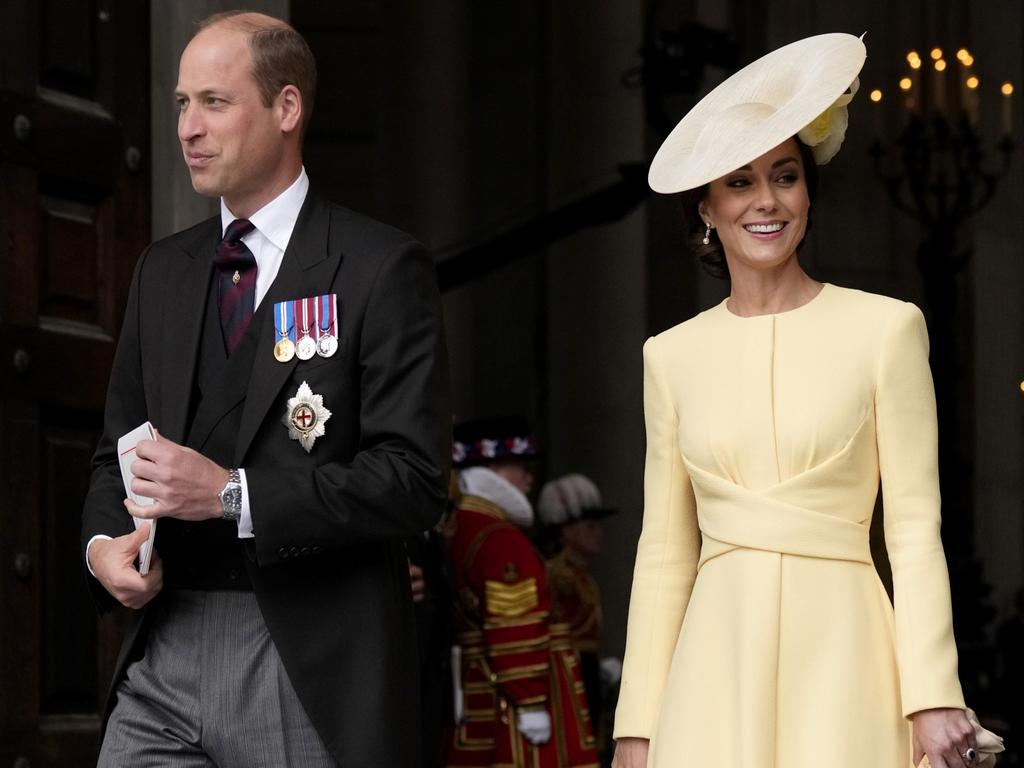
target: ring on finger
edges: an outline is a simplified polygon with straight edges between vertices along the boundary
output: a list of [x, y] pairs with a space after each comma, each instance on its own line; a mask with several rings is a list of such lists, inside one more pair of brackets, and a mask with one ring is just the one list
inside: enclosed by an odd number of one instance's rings
[[973, 764], [976, 760], [978, 755], [977, 750], [973, 747], [968, 747], [961, 755], [965, 762], [969, 765]]

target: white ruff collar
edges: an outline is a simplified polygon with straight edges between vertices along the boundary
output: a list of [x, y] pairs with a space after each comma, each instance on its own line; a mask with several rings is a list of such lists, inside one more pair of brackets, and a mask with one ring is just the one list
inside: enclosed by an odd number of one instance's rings
[[523, 528], [531, 527], [533, 520], [533, 509], [527, 497], [507, 480], [493, 471], [484, 467], [470, 467], [460, 472], [460, 487], [465, 494], [481, 497], [499, 506], [513, 524]]

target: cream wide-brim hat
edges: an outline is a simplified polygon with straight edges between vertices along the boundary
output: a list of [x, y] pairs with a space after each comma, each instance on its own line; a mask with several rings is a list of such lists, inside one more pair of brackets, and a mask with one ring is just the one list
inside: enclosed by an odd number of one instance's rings
[[801, 131], [832, 106], [853, 84], [866, 58], [866, 48], [860, 38], [844, 33], [831, 33], [806, 38], [784, 46], [754, 61], [722, 82], [686, 114], [661, 145], [651, 165], [648, 179], [651, 189], [661, 193], [673, 193], [696, 188], [748, 164]]

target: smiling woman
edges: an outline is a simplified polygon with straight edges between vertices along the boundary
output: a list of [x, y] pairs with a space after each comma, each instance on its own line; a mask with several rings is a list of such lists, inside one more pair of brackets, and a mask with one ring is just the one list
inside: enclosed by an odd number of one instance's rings
[[[710, 182], [697, 188], [683, 191], [680, 196], [682, 204], [682, 212], [688, 247], [708, 274], [719, 279], [729, 279], [729, 270], [722, 242], [714, 224], [708, 229], [707, 224], [711, 222], [700, 209], [708, 197], [711, 185]], [[819, 174], [811, 149], [801, 141], [794, 139], [793, 144], [800, 160], [800, 171], [808, 202], [808, 206], [804, 220], [804, 228], [801, 239], [796, 243], [795, 251], [799, 251], [812, 226], [811, 208], [817, 196]]]
[[[926, 754], [934, 767], [974, 765], [976, 744], [958, 681], [947, 570], [940, 540], [935, 411], [924, 319], [915, 306], [888, 298], [820, 283], [803, 271], [798, 257], [817, 187], [817, 167], [835, 155], [847, 126], [846, 109], [866, 54], [860, 39], [835, 33], [797, 41], [754, 62], [724, 82], [684, 117], [659, 149], [648, 178], [656, 192], [684, 192], [685, 216], [703, 262], [731, 281], [728, 300], [653, 338], [644, 346], [644, 403], [647, 434], [644, 523], [637, 550], [621, 690], [615, 720], [616, 768], [661, 768], [712, 763], [720, 768], [806, 768], [875, 765], [910, 768]], [[869, 546], [870, 523], [880, 480], [884, 491], [884, 532], [894, 580], [895, 611], [874, 569]]]

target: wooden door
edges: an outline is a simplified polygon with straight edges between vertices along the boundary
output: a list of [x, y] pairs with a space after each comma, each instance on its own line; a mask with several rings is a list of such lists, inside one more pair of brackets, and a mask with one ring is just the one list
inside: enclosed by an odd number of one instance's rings
[[89, 462], [101, 425], [106, 385], [133, 265], [149, 239], [149, 4], [138, 0], [0, 0], [0, 481], [0, 766], [94, 765], [101, 706], [117, 650], [120, 616], [97, 618], [85, 585], [79, 546], [81, 506], [89, 481]]

